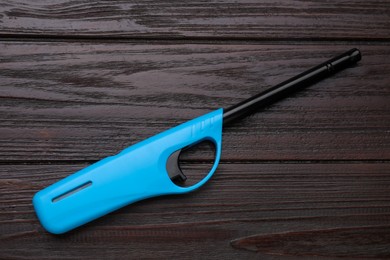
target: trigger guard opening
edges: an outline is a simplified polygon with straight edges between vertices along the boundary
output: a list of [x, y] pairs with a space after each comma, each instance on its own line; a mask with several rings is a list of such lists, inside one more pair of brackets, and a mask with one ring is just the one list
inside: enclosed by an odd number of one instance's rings
[[[221, 144], [218, 144], [217, 141], [212, 138], [208, 137], [198, 141], [181, 149], [177, 150], [170, 155], [167, 161], [167, 169], [168, 175], [175, 186], [179, 189], [179, 193], [183, 193], [192, 191], [198, 188], [207, 182], [211, 177], [215, 171], [219, 163], [220, 156], [221, 152]], [[180, 161], [180, 155], [183, 150], [189, 149], [204, 142], [208, 142], [212, 144], [214, 152], [213, 163], [210, 169], [206, 174], [201, 174], [204, 176], [197, 181], [193, 184], [189, 186], [179, 185], [189, 179], [182, 170], [180, 166], [179, 159]]]
[[180, 154], [183, 149], [186, 149], [184, 148], [176, 151], [169, 156], [166, 165], [166, 169], [168, 173], [168, 175], [172, 182], [176, 184], [177, 182], [182, 183], [184, 183], [187, 179], [186, 175], [182, 172], [179, 162]]

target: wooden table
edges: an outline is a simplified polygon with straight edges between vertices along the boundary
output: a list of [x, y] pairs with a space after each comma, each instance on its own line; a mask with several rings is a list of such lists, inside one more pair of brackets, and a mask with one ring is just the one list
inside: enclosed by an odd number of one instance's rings
[[[290, 259], [377, 258], [390, 258], [390, 2], [385, 0], [315, 1], [213, 1], [184, 3], [180, 1], [106, 1], [66, 0], [10, 1], [0, 2], [0, 259], [133, 259], [143, 258], [172, 259]], [[32, 196], [39, 190], [100, 159], [116, 153], [134, 143], [219, 107], [227, 107], [278, 83], [352, 47], [360, 48], [364, 57], [357, 66], [343, 71], [224, 130], [223, 153], [219, 167], [212, 180], [196, 192], [186, 195], [154, 198], [128, 206], [60, 237], [47, 233], [38, 222], [31, 203]], [[205, 148], [182, 157], [184, 170], [204, 172], [212, 160]]]

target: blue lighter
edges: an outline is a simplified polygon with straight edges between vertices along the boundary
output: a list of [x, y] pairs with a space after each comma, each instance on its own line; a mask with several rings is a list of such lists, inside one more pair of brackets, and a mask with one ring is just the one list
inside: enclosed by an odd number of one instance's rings
[[[47, 231], [56, 234], [64, 233], [120, 208], [140, 200], [161, 195], [186, 193], [195, 190], [208, 181], [215, 171], [220, 160], [222, 139], [222, 126], [230, 122], [243, 117], [290, 94], [355, 63], [361, 59], [360, 50], [352, 49], [347, 52], [323, 63], [225, 110], [218, 109], [156, 135], [129, 147], [117, 154], [101, 160], [79, 171], [36, 193], [33, 199], [33, 204], [39, 220]], [[184, 183], [186, 177], [181, 170], [178, 161], [180, 153], [183, 149], [205, 140], [210, 141], [215, 145], [216, 155], [213, 166], [210, 171], [201, 181], [190, 187], [183, 187], [177, 185], [172, 181], [178, 179]]]

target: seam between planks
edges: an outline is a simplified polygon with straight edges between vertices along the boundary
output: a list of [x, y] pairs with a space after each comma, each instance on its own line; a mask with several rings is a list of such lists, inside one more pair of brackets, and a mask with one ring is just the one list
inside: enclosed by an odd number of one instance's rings
[[46, 42], [106, 42], [113, 43], [128, 42], [147, 44], [159, 44], [163, 43], [178, 44], [257, 44], [289, 44], [299, 44], [301, 45], [317, 43], [324, 44], [356, 44], [379, 45], [386, 45], [390, 44], [390, 39], [385, 37], [370, 38], [348, 37], [340, 37], [334, 38], [322, 37], [308, 38], [302, 37], [290, 38], [292, 37], [284, 38], [277, 37], [275, 38], [249, 37], [230, 37], [218, 36], [214, 37], [210, 36], [173, 36], [169, 37], [147, 36], [112, 36], [74, 35], [28, 34], [0, 34], [0, 42], [13, 41], [19, 41], [23, 42], [27, 41]]
[[[219, 164], [368, 164], [383, 164], [390, 163], [390, 160], [380, 160], [370, 159], [356, 160], [350, 159], [352, 160], [220, 160]], [[5, 161], [0, 161], [0, 165], [46, 165], [50, 164], [55, 165], [63, 165], [92, 164], [97, 162], [100, 160], [29, 160], [3, 160]], [[214, 162], [211, 160], [182, 160], [179, 162], [186, 164], [210, 164]]]

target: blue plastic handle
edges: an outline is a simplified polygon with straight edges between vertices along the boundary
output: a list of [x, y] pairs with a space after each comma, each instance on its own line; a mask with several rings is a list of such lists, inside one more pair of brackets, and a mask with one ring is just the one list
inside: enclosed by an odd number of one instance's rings
[[[33, 199], [33, 204], [38, 217], [45, 229], [50, 232], [56, 234], [64, 233], [120, 208], [140, 200], [161, 195], [186, 193], [197, 189], [208, 181], [216, 169], [219, 162], [221, 153], [222, 131], [223, 109], [219, 109], [199, 117], [163, 132], [127, 148], [118, 154], [104, 159], [67, 177], [60, 181], [36, 193]], [[181, 187], [174, 184], [169, 177], [166, 167], [167, 161], [170, 155], [186, 146], [196, 143], [203, 140], [210, 140], [216, 145], [216, 156], [214, 164], [211, 170], [201, 181], [190, 187]]]

